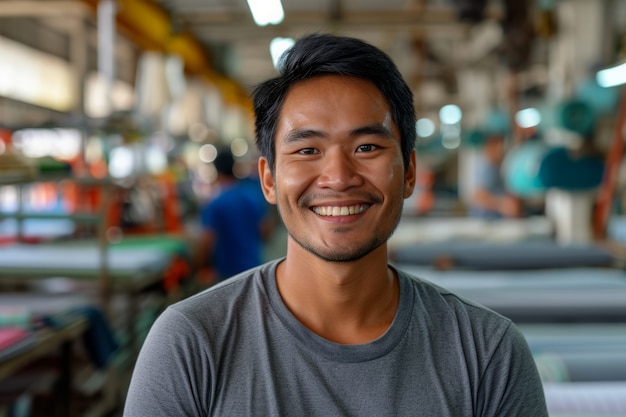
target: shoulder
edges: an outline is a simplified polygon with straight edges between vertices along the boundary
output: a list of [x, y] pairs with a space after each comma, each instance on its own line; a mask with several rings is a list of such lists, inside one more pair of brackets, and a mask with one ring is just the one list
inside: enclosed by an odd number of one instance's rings
[[399, 270], [398, 275], [412, 292], [414, 298], [412, 316], [412, 320], [422, 328], [427, 328], [432, 335], [438, 339], [445, 340], [445, 345], [449, 347], [456, 346], [462, 351], [471, 350], [475, 355], [474, 360], [478, 369], [486, 369], [492, 361], [514, 361], [518, 359], [522, 362], [532, 363], [532, 357], [525, 339], [518, 327], [508, 318], [478, 303], [463, 297], [436, 284]]
[[[229, 347], [243, 343], [252, 330], [261, 326], [265, 316], [258, 311], [267, 311], [269, 303], [266, 293], [266, 280], [272, 277], [274, 261], [241, 273], [188, 298], [168, 306], [157, 319], [150, 330], [151, 350], [165, 350], [170, 353], [161, 353], [159, 357], [171, 355], [186, 357], [190, 355], [215, 360], [214, 353], [229, 351]], [[189, 358], [190, 364], [200, 359]]]
[[275, 267], [279, 260], [274, 260], [231, 277], [205, 290], [169, 306], [165, 312], [169, 315], [178, 315], [180, 320], [185, 320], [196, 326], [207, 326], [207, 321], [221, 325], [223, 321], [232, 319], [235, 315], [240, 316], [251, 310], [259, 303], [266, 302], [266, 280], [274, 276]]
[[483, 157], [481, 157], [474, 166], [474, 174], [479, 177], [486, 176], [492, 176], [499, 171], [498, 167]]
[[229, 304], [237, 301], [238, 299], [247, 297], [253, 292], [262, 290], [265, 285], [265, 280], [273, 276], [278, 260], [273, 260], [235, 275], [183, 300], [177, 302], [167, 307], [184, 313], [194, 313], [199, 309], [205, 311], [207, 304], [216, 305]]
[[422, 310], [431, 315], [436, 314], [443, 320], [450, 320], [461, 329], [469, 329], [473, 331], [503, 334], [507, 332], [512, 323], [510, 319], [480, 304], [427, 280], [415, 276], [405, 271], [397, 270], [399, 278], [406, 281], [414, 294], [415, 300], [415, 307], [418, 311]]

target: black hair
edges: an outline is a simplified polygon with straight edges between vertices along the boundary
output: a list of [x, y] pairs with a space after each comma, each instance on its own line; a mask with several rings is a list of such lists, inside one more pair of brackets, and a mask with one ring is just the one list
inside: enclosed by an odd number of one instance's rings
[[400, 131], [402, 152], [405, 169], [408, 169], [410, 154], [415, 146], [416, 135], [415, 126], [416, 117], [413, 102], [413, 94], [390, 57], [379, 49], [359, 39], [328, 34], [313, 34], [301, 38], [280, 57], [278, 68], [280, 76], [264, 82], [257, 86], [253, 93], [253, 100], [255, 116], [256, 143], [261, 155], [267, 159], [269, 166], [273, 173], [275, 166], [275, 153], [274, 138], [280, 110], [289, 88], [298, 82], [322, 75], [342, 75], [362, 78], [371, 82], [382, 92], [389, 104], [392, 117]]
[[228, 147], [220, 147], [217, 151], [216, 157], [213, 163], [218, 173], [230, 176], [234, 176], [234, 169], [235, 161], [234, 157], [232, 153]]

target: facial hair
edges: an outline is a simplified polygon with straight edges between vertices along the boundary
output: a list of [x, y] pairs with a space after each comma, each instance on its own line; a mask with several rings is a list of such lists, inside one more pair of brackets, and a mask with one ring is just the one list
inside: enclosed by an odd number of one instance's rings
[[[309, 234], [303, 233], [299, 236], [293, 233], [288, 226], [283, 220], [284, 224], [290, 237], [301, 247], [318, 258], [328, 262], [339, 263], [344, 263], [353, 262], [361, 259], [366, 256], [385, 243], [392, 235], [396, 229], [401, 217], [402, 212], [403, 198], [394, 198], [388, 212], [390, 216], [394, 216], [391, 226], [388, 230], [383, 230], [379, 228], [379, 224], [374, 225], [373, 230], [374, 232], [370, 239], [355, 247], [351, 246], [339, 248], [329, 248], [322, 245], [318, 245], [311, 239]], [[303, 196], [298, 203], [298, 207], [303, 210], [310, 210], [308, 201], [314, 200], [312, 196]], [[383, 199], [373, 194], [367, 193], [367, 197], [363, 199], [372, 203], [372, 206], [382, 204]], [[341, 225], [337, 225], [334, 230], [335, 233], [343, 233], [352, 229]], [[278, 212], [282, 220], [284, 215], [281, 212], [280, 205], [278, 205]], [[395, 195], [403, 196], [402, 190]], [[389, 224], [385, 222], [384, 225]], [[276, 192], [278, 196], [278, 190]]]

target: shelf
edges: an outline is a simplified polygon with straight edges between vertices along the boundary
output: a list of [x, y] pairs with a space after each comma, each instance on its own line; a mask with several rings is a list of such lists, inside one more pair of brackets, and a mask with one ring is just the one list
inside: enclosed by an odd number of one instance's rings
[[37, 212], [35, 213], [0, 213], [0, 220], [7, 219], [15, 219], [20, 220], [35, 219], [58, 220], [70, 220], [82, 223], [96, 224], [102, 220], [102, 216], [99, 214], [75, 213], [74, 214], [52, 213]]
[[69, 172], [64, 171], [58, 172], [40, 173], [36, 175], [29, 175], [26, 173], [7, 171], [0, 170], [0, 186], [14, 186], [38, 183], [53, 182], [70, 181], [80, 185], [101, 185], [114, 184], [115, 179], [111, 177], [100, 178], [88, 176], [76, 176]]
[[10, 171], [2, 170], [0, 173], [0, 186], [7, 185], [11, 185], [23, 183], [30, 182], [34, 180], [34, 176], [28, 174], [28, 173], [20, 171]]

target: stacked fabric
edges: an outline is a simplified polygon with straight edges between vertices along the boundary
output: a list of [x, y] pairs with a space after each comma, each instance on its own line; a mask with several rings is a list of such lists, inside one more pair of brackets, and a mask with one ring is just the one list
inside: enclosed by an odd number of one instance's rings
[[37, 167], [24, 157], [16, 153], [7, 152], [0, 154], [0, 181], [3, 183], [8, 183], [33, 179], [37, 173]]
[[0, 327], [0, 362], [8, 359], [31, 348], [36, 342], [34, 335], [29, 330], [19, 327], [11, 326], [9, 327]]

